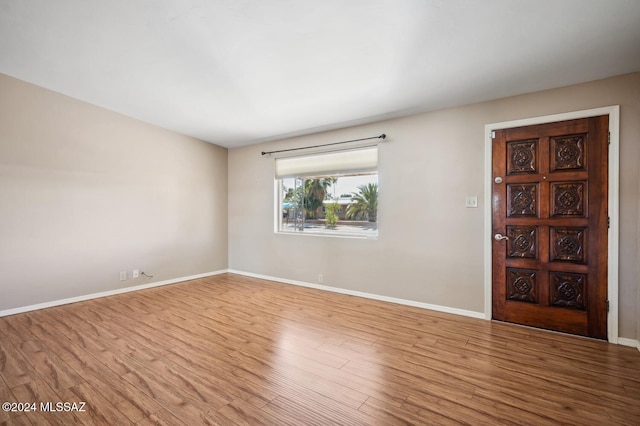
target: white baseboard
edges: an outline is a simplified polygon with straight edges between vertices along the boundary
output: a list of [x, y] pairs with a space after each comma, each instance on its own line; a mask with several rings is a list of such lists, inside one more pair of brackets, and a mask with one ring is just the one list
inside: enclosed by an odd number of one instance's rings
[[136, 291], [156, 287], [172, 284], [180, 282], [217, 275], [229, 272], [227, 269], [217, 271], [178, 278], [157, 282], [150, 283], [129, 287], [113, 290], [85, 295], [64, 299], [48, 302], [0, 311], [0, 317], [12, 315], [41, 309], [79, 302], [114, 295]]
[[459, 309], [409, 300], [396, 298], [374, 294], [323, 285], [287, 279], [235, 270], [229, 269], [229, 273], [278, 282], [327, 291], [366, 298], [409, 306], [441, 312], [454, 314], [481, 319], [485, 318], [484, 313]]
[[[216, 271], [157, 282], [149, 283], [136, 286], [96, 293], [48, 302], [0, 311], [0, 317], [6, 316], [78, 302], [126, 293], [156, 287], [227, 273], [231, 273], [256, 278], [332, 292], [388, 302], [430, 310], [480, 319], [486, 319], [485, 313], [477, 312], [397, 298], [317, 284], [293, 280], [230, 269], [225, 269]], [[640, 340], [618, 337], [616, 344], [637, 348], [640, 352]]]
[[[445, 306], [429, 304], [420, 302], [356, 291], [335, 287], [293, 280], [230, 269], [226, 272], [240, 275], [284, 283], [327, 291], [350, 295], [388, 302], [442, 312], [480, 319], [491, 319], [486, 317], [484, 313], [453, 308]], [[625, 346], [636, 347], [640, 352], [640, 341], [626, 338], [618, 338], [613, 343]]]
[[619, 337], [617, 343], [624, 346], [633, 347], [639, 350], [640, 352], [640, 341], [638, 340], [631, 339]]

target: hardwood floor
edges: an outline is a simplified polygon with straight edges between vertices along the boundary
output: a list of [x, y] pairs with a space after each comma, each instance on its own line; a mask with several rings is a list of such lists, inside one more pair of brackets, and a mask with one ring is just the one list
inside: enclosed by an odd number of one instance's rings
[[[591, 340], [276, 283], [228, 274], [193, 281], [0, 318], [0, 401], [37, 403], [37, 412], [0, 413], [0, 424], [60, 424], [273, 425], [526, 424], [640, 425], [640, 352], [634, 349]], [[85, 412], [42, 412], [39, 402], [86, 402]]]

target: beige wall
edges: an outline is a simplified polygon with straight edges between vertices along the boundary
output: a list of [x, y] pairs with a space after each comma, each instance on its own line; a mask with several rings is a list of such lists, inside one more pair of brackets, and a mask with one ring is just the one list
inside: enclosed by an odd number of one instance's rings
[[[313, 283], [317, 283], [318, 274], [323, 273], [325, 285], [478, 312], [484, 309], [483, 253], [484, 124], [614, 105], [621, 105], [620, 236], [620, 313], [619, 336], [633, 339], [640, 338], [638, 282], [639, 207], [640, 191], [638, 168], [640, 157], [640, 72], [629, 75], [553, 90], [434, 112], [331, 132], [229, 150], [229, 267], [236, 270]], [[261, 151], [304, 146], [378, 135], [383, 132], [388, 135], [387, 142], [380, 145], [379, 179], [381, 195], [379, 209], [379, 240], [356, 240], [275, 234], [273, 230], [274, 213], [273, 186], [273, 158], [260, 156]], [[480, 204], [478, 209], [465, 209], [464, 204], [466, 195], [477, 195]]]
[[[227, 150], [195, 139], [173, 133], [5, 76], [0, 74], [0, 311], [34, 304], [214, 271], [227, 268]], [[119, 280], [119, 271], [126, 269], [130, 275], [134, 268], [153, 273], [154, 279]]]

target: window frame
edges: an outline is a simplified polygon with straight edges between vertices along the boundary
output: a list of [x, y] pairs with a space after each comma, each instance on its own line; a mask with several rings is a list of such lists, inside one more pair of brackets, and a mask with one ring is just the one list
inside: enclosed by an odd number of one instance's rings
[[[379, 233], [377, 215], [378, 208], [376, 205], [376, 215], [375, 226], [375, 232], [367, 231], [365, 224], [359, 229], [353, 225], [355, 229], [331, 229], [326, 227], [322, 229], [317, 228], [285, 229], [284, 201], [285, 195], [284, 180], [291, 179], [301, 180], [303, 189], [305, 180], [325, 178], [343, 178], [363, 176], [376, 176], [370, 183], [374, 181], [379, 195], [378, 150], [377, 145], [337, 151], [322, 152], [298, 156], [276, 158], [276, 169], [274, 175], [274, 232], [278, 234], [291, 235], [298, 235], [358, 239], [378, 239]], [[327, 159], [340, 159], [347, 158], [346, 162], [340, 163], [347, 166], [343, 170], [337, 169], [330, 161], [326, 163], [321, 162], [326, 154]], [[293, 172], [279, 173], [279, 161], [287, 162], [287, 167], [293, 166]], [[366, 150], [361, 157], [374, 156], [367, 159], [358, 158], [358, 151]], [[315, 160], [319, 165], [308, 167], [309, 159], [312, 164]], [[301, 159], [302, 166], [298, 168], [297, 159]], [[303, 218], [307, 215], [303, 206], [302, 212]], [[300, 175], [296, 175], [296, 170], [303, 170]], [[350, 162], [348, 157], [355, 159], [356, 163]], [[322, 170], [317, 174], [315, 167]], [[323, 212], [326, 207], [325, 198]], [[338, 197], [336, 201], [342, 199]]]

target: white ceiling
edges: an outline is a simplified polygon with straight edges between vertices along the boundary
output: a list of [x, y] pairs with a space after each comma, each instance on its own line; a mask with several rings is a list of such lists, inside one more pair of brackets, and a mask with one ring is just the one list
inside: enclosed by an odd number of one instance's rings
[[640, 71], [640, 0], [161, 0], [0, 0], [0, 72], [62, 93], [185, 134], [228, 147], [305, 134], [419, 112], [492, 99]]

